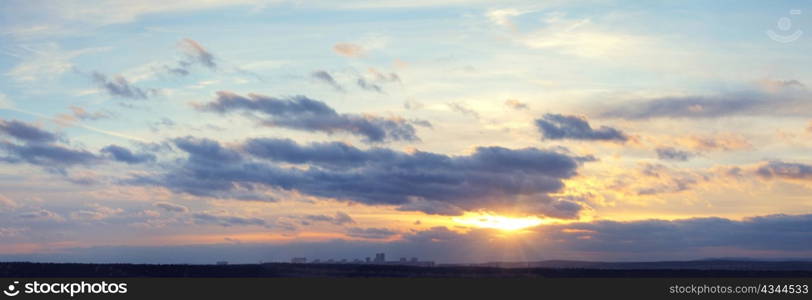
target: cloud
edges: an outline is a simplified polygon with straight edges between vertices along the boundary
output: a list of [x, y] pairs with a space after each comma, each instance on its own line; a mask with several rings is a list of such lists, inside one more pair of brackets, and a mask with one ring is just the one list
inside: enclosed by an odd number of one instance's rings
[[577, 116], [572, 116], [557, 114], [546, 114], [541, 118], [536, 120], [536, 125], [542, 134], [544, 139], [560, 140], [561, 139], [588, 140], [596, 140], [625, 142], [629, 138], [621, 131], [611, 127], [603, 126], [597, 129], [593, 129], [585, 118]]
[[65, 219], [53, 212], [45, 209], [40, 209], [32, 211], [25, 212], [18, 215], [19, 218], [30, 220], [43, 221], [62, 221]]
[[197, 224], [217, 224], [225, 227], [238, 226], [260, 226], [267, 227], [268, 223], [264, 219], [237, 216], [220, 214], [207, 212], [200, 212], [192, 214], [192, 217]]
[[479, 119], [480, 117], [479, 113], [478, 113], [464, 104], [455, 102], [450, 102], [452, 103], [447, 103], [447, 106], [453, 111], [466, 115], [470, 116], [474, 118]]
[[0, 142], [0, 149], [4, 150], [9, 156], [5, 157], [0, 157], [0, 161], [12, 163], [25, 162], [46, 167], [62, 167], [77, 164], [88, 164], [97, 160], [98, 157], [92, 153], [84, 150], [71, 149], [60, 145], [52, 144], [25, 144], [21, 145], [5, 142]]
[[[576, 171], [581, 162], [579, 158], [556, 152], [532, 148], [512, 149], [497, 147], [478, 147], [471, 155], [453, 156], [418, 151], [409, 153], [377, 148], [362, 150], [350, 146], [333, 143], [318, 143], [302, 146], [288, 140], [268, 139], [251, 139], [233, 149], [226, 148], [212, 140], [192, 138], [175, 139], [175, 144], [188, 154], [188, 158], [179, 161], [165, 172], [152, 175], [137, 175], [128, 180], [130, 184], [164, 186], [174, 191], [201, 196], [221, 196], [236, 191], [241, 187], [261, 186], [286, 190], [293, 190], [309, 195], [372, 205], [390, 205], [402, 210], [417, 210], [429, 213], [458, 212], [462, 210], [493, 210], [532, 206], [552, 201], [548, 194], [560, 191], [564, 186], [562, 180], [576, 175]], [[447, 208], [440, 210], [433, 203], [441, 204]]]
[[18, 207], [17, 203], [11, 199], [1, 194], [0, 195], [0, 211], [2, 211], [8, 209], [12, 209]]
[[382, 84], [398, 83], [402, 83], [400, 77], [397, 73], [391, 72], [387, 74], [379, 71], [373, 68], [368, 68], [369, 76], [360, 77], [356, 80], [356, 84], [361, 88], [365, 90], [370, 91], [381, 93], [385, 93]]
[[365, 151], [344, 143], [338, 142], [332, 142], [314, 143], [304, 146], [298, 144], [292, 140], [288, 139], [262, 138], [250, 139], [243, 143], [242, 150], [253, 156], [273, 161], [300, 164], [314, 164], [322, 167], [335, 168], [344, 168], [363, 165], [369, 162], [395, 158], [399, 154], [387, 149], [379, 148], [375, 148]]
[[204, 138], [197, 138], [188, 136], [186, 137], [173, 139], [173, 143], [179, 148], [189, 154], [189, 160], [197, 162], [222, 162], [224, 163], [240, 161], [242, 158], [238, 152], [223, 147], [216, 141]]
[[753, 147], [746, 139], [738, 135], [732, 134], [717, 134], [709, 136], [692, 136], [685, 138], [676, 139], [675, 142], [697, 151], [705, 152], [712, 151], [732, 151], [750, 149]]
[[347, 236], [351, 237], [369, 239], [385, 239], [390, 238], [398, 234], [398, 232], [384, 228], [362, 228], [355, 227], [351, 228], [348, 228], [346, 232]]
[[338, 43], [333, 46], [333, 51], [340, 55], [353, 58], [357, 58], [363, 56], [365, 53], [364, 49], [360, 45], [349, 43]]
[[348, 133], [363, 137], [365, 142], [410, 141], [418, 140], [412, 122], [399, 118], [387, 118], [364, 114], [340, 114], [323, 102], [311, 99], [304, 96], [298, 96], [282, 99], [255, 94], [250, 94], [246, 97], [225, 91], [219, 91], [215, 101], [197, 107], [202, 110], [225, 113], [239, 110], [260, 113], [266, 117], [261, 122], [267, 126], [275, 126], [308, 131], [323, 132], [330, 134], [338, 132]]
[[556, 199], [548, 201], [541, 201], [526, 210], [528, 212], [533, 212], [536, 214], [559, 219], [577, 219], [585, 208], [584, 204], [575, 201], [563, 199]]
[[508, 99], [505, 101], [505, 105], [515, 110], [527, 110], [530, 108], [527, 104], [515, 99]]
[[[515, 42], [529, 48], [557, 52], [563, 54], [593, 59], [621, 59], [638, 54], [648, 54], [659, 49], [655, 46], [663, 43], [651, 37], [638, 34], [633, 34], [611, 30], [594, 22], [589, 18], [570, 19], [560, 13], [549, 13], [540, 20], [544, 23], [539, 29], [527, 32], [518, 32], [511, 37]], [[509, 17], [519, 13], [505, 10], [501, 15], [495, 15], [493, 19], [512, 29]]]
[[781, 80], [777, 80], [767, 79], [759, 81], [761, 85], [769, 90], [773, 91], [788, 88], [794, 88], [803, 89], [807, 87], [804, 84], [797, 80], [793, 79]]
[[[176, 75], [183, 76], [190, 75], [192, 66], [200, 65], [211, 70], [217, 70], [218, 65], [217, 65], [215, 56], [208, 50], [196, 41], [188, 38], [184, 38], [178, 42], [177, 46], [183, 56], [183, 58], [177, 61], [174, 66], [164, 65], [164, 68], [170, 73]], [[237, 68], [238, 72], [246, 73], [256, 76], [255, 74]]]
[[708, 180], [703, 176], [688, 172], [672, 169], [660, 164], [655, 164], [643, 163], [641, 169], [632, 177], [633, 185], [632, 189], [636, 195], [655, 195], [681, 192], [686, 191], [703, 180]]
[[19, 163], [24, 162], [49, 168], [59, 168], [77, 164], [87, 164], [98, 160], [97, 156], [85, 150], [69, 148], [55, 143], [58, 139], [56, 134], [42, 130], [32, 125], [22, 122], [16, 120], [12, 121], [0, 120], [0, 132], [10, 136], [22, 142], [21, 144], [13, 143], [8, 141], [0, 140], [0, 153], [4, 152], [7, 156], [0, 156], [0, 162], [13, 163]]
[[775, 177], [784, 179], [805, 180], [812, 180], [812, 165], [810, 165], [799, 163], [791, 163], [779, 161], [769, 161], [756, 169], [756, 174], [763, 178], [768, 179]]
[[153, 203], [153, 206], [160, 208], [169, 212], [184, 213], [189, 212], [188, 208], [182, 205], [172, 203], [168, 202], [161, 201]]
[[184, 38], [178, 43], [179, 47], [187, 56], [192, 62], [200, 64], [208, 68], [212, 69], [216, 69], [217, 65], [215, 62], [215, 58], [213, 54], [196, 41], [188, 38]]
[[89, 221], [97, 221], [107, 219], [119, 214], [123, 212], [123, 209], [119, 208], [112, 208], [96, 204], [88, 205], [93, 209], [85, 210], [81, 210], [73, 212], [70, 215], [72, 220]]
[[10, 121], [0, 120], [0, 133], [2, 133], [24, 142], [41, 143], [45, 143], [54, 142], [58, 139], [57, 135], [20, 121], [14, 120]]
[[327, 72], [323, 70], [317, 70], [311, 74], [312, 77], [319, 80], [319, 81], [327, 84], [331, 86], [336, 90], [340, 92], [344, 92], [345, 90], [334, 78], [334, 77]]
[[369, 68], [367, 72], [371, 73], [375, 80], [381, 82], [393, 83], [394, 82], [401, 82], [400, 76], [396, 73], [392, 72], [388, 73], [388, 74], [380, 72], [377, 70], [373, 68]]
[[743, 115], [748, 116], [808, 116], [812, 106], [808, 100], [809, 94], [804, 90], [794, 90], [789, 88], [795, 85], [782, 86], [776, 90], [770, 91], [751, 90], [707, 96], [683, 96], [667, 97], [629, 101], [599, 109], [598, 113], [601, 117], [637, 120], [656, 118], [691, 118], [696, 119]]
[[[557, 227], [561, 230], [541, 230], [548, 234], [550, 240], [561, 240], [559, 247], [576, 251], [596, 251], [619, 254], [624, 251], [632, 257], [641, 253], [654, 253], [664, 251], [680, 251], [698, 253], [698, 249], [727, 248], [734, 248], [757, 250], [808, 250], [811, 242], [796, 239], [811, 233], [812, 215], [769, 215], [767, 216], [747, 218], [740, 221], [720, 218], [695, 218], [670, 221], [660, 220], [652, 220], [625, 222], [609, 221], [601, 221], [590, 223], [576, 223]], [[564, 228], [571, 230], [564, 232]]]
[[69, 106], [72, 112], [72, 116], [80, 120], [96, 120], [108, 118], [111, 116], [108, 113], [98, 112], [91, 113], [80, 107], [76, 106]]
[[45, 44], [29, 45], [19, 47], [20, 53], [11, 55], [22, 58], [20, 62], [4, 74], [13, 78], [18, 81], [27, 82], [34, 82], [56, 78], [61, 75], [76, 68], [72, 60], [83, 55], [97, 53], [105, 51], [112, 48], [107, 47], [101, 48], [89, 48], [70, 50], [62, 49], [58, 43], [46, 43]]
[[369, 82], [362, 78], [358, 78], [357, 81], [357, 85], [363, 89], [365, 90], [372, 91], [380, 93], [383, 93], [382, 87], [378, 85], [373, 83]]
[[28, 231], [28, 229], [24, 228], [3, 227], [0, 227], [0, 237], [3, 238], [10, 238], [19, 236], [24, 232]]
[[515, 29], [515, 25], [511, 22], [511, 18], [514, 17], [519, 16], [523, 14], [528, 13], [528, 11], [522, 11], [512, 8], [507, 8], [503, 9], [491, 9], [487, 11], [486, 16], [491, 22], [497, 25], [508, 28]]
[[421, 102], [413, 99], [409, 99], [405, 101], [404, 102], [404, 108], [408, 110], [418, 110], [424, 108], [425, 105]]
[[155, 155], [148, 153], [144, 153], [136, 154], [132, 153], [129, 149], [115, 145], [110, 145], [101, 149], [100, 152], [109, 154], [112, 159], [120, 162], [124, 162], [128, 164], [135, 164], [147, 162], [152, 162], [156, 159]]
[[105, 75], [99, 72], [93, 72], [91, 76], [96, 84], [110, 95], [124, 98], [135, 99], [145, 99], [153, 95], [157, 94], [157, 90], [153, 89], [145, 90], [132, 85], [122, 76], [118, 75], [112, 78], [109, 78]]
[[681, 150], [671, 147], [660, 147], [655, 150], [659, 159], [664, 160], [682, 161], [686, 161], [696, 155], [691, 152]]
[[322, 215], [305, 215], [300, 217], [304, 222], [302, 223], [313, 222], [324, 222], [339, 226], [347, 224], [356, 224], [355, 220], [345, 213], [338, 211], [334, 216]]
[[158, 132], [159, 131], [163, 128], [165, 129], [174, 127], [176, 124], [174, 121], [166, 117], [162, 117], [161, 120], [153, 122], [149, 124], [150, 129], [154, 132]]
[[312, 258], [362, 258], [381, 251], [392, 257], [418, 257], [422, 260], [432, 260], [442, 263], [479, 263], [499, 261], [537, 261], [553, 259], [603, 261], [649, 261], [706, 259], [710, 257], [746, 257], [766, 259], [809, 256], [812, 240], [806, 238], [812, 234], [812, 214], [786, 215], [779, 214], [744, 218], [740, 220], [712, 217], [666, 220], [656, 219], [629, 221], [612, 221], [606, 220], [543, 225], [526, 230], [518, 243], [501, 242], [499, 230], [471, 228], [463, 230], [438, 227], [401, 233], [399, 238], [371, 239], [333, 239], [325, 241], [296, 241], [281, 243], [246, 243], [238, 244], [135, 247], [126, 246], [82, 247], [60, 249], [60, 255], [55, 257], [53, 253], [2, 256], [2, 260], [17, 261], [25, 260], [38, 261], [141, 263], [208, 263], [219, 260], [242, 263], [301, 256]]

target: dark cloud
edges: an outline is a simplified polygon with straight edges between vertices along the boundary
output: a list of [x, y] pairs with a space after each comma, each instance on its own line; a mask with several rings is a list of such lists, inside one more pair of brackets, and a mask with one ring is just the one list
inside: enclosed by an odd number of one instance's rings
[[775, 87], [785, 88], [790, 87], [803, 88], [807, 87], [804, 84], [797, 80], [793, 79], [789, 79], [785, 80], [763, 80], [761, 83], [768, 86]]
[[682, 161], [686, 161], [696, 155], [691, 152], [681, 150], [671, 147], [660, 147], [655, 150], [659, 159], [664, 160]]
[[383, 93], [381, 86], [371, 82], [369, 82], [362, 78], [358, 78], [356, 82], [359, 87], [365, 90], [372, 91], [380, 93]]
[[76, 106], [71, 106], [70, 108], [74, 117], [80, 120], [91, 120], [91, 121], [108, 118], [111, 116], [107, 113], [101, 112], [97, 112], [91, 113], [80, 107]]
[[323, 102], [311, 99], [304, 96], [298, 96], [282, 99], [254, 94], [250, 94], [246, 97], [229, 92], [222, 91], [217, 93], [217, 100], [198, 107], [203, 110], [224, 113], [235, 111], [249, 111], [264, 114], [263, 124], [271, 127], [275, 126], [308, 131], [315, 131], [328, 133], [343, 132], [364, 137], [366, 142], [406, 141], [413, 141], [418, 140], [412, 122], [399, 118], [387, 118], [369, 115], [355, 114], [340, 114]]
[[323, 70], [317, 70], [311, 74], [312, 77], [320, 81], [329, 85], [338, 91], [343, 92], [346, 90], [334, 79], [334, 77], [327, 72]]
[[[202, 139], [185, 138], [174, 140], [178, 147], [188, 153], [188, 158], [159, 176], [139, 176], [131, 179], [129, 183], [167, 186], [171, 190], [202, 196], [215, 196], [256, 185], [295, 191], [310, 195], [373, 205], [392, 205], [404, 210], [417, 210], [429, 213], [457, 213], [462, 210], [491, 209], [489, 210], [550, 202], [548, 194], [559, 191], [563, 186], [562, 180], [574, 176], [580, 163], [577, 158], [561, 153], [531, 148], [513, 150], [499, 147], [479, 147], [469, 156], [453, 156], [424, 152], [407, 153], [377, 148], [362, 150], [350, 146], [333, 143], [319, 143], [302, 146], [287, 140], [263, 139], [252, 139], [237, 148], [251, 155], [251, 159], [214, 141]], [[282, 166], [286, 164], [307, 164], [307, 168]]]
[[403, 211], [419, 211], [428, 214], [439, 215], [456, 216], [463, 215], [465, 210], [453, 204], [439, 201], [431, 201], [417, 198], [419, 199], [413, 199], [408, 203], [400, 205], [396, 210]]
[[64, 178], [65, 180], [74, 184], [86, 186], [90, 186], [95, 185], [100, 183], [100, 182], [97, 177], [92, 176], [80, 175], [76, 176], [70, 175], [65, 175]]
[[355, 224], [355, 220], [351, 218], [348, 214], [338, 211], [334, 216], [324, 215], [305, 215], [300, 217], [304, 223], [315, 222], [324, 222], [329, 223], [334, 225], [338, 225]]
[[554, 218], [563, 219], [576, 219], [580, 217], [581, 212], [585, 209], [585, 205], [575, 201], [563, 199], [554, 199], [556, 200], [545, 201], [541, 201], [534, 206], [525, 211]]
[[4, 120], [0, 120], [0, 133], [5, 134], [21, 141], [28, 142], [43, 143], [54, 142], [58, 139], [57, 135], [20, 121], [14, 120], [8, 121]]
[[346, 232], [347, 236], [351, 237], [369, 239], [385, 239], [390, 238], [398, 234], [398, 232], [384, 228], [362, 228], [355, 227], [351, 228], [348, 228]]
[[587, 140], [599, 140], [624, 142], [629, 139], [623, 132], [614, 128], [606, 126], [602, 126], [597, 129], [593, 129], [585, 118], [577, 116], [572, 116], [557, 114], [545, 114], [542, 118], [535, 121], [537, 127], [542, 134], [544, 139], [558, 140], [561, 139]]
[[186, 207], [182, 205], [176, 204], [173, 203], [160, 201], [161, 202], [157, 202], [153, 203], [153, 206], [163, 209], [170, 212], [185, 213], [189, 211], [190, 210]]
[[204, 138], [197, 138], [188, 136], [181, 138], [177, 138], [173, 140], [174, 144], [179, 148], [189, 154], [189, 160], [192, 161], [219, 162], [226, 163], [239, 161], [243, 158], [236, 151], [223, 147], [216, 141]]
[[156, 159], [155, 155], [148, 153], [141, 153], [137, 154], [133, 153], [128, 149], [120, 146], [114, 145], [110, 145], [101, 149], [99, 152], [109, 154], [112, 159], [117, 161], [124, 162], [128, 164], [135, 164], [147, 162], [152, 162]]
[[812, 165], [797, 163], [791, 163], [779, 161], [771, 161], [762, 165], [756, 170], [756, 174], [764, 178], [772, 178], [774, 177], [786, 179], [807, 180], [812, 180]]
[[93, 72], [91, 76], [96, 84], [102, 89], [112, 96], [134, 99], [145, 99], [153, 95], [157, 94], [157, 90], [153, 89], [145, 90], [132, 85], [122, 76], [118, 75], [112, 78], [108, 78], [106, 75], [99, 72]]

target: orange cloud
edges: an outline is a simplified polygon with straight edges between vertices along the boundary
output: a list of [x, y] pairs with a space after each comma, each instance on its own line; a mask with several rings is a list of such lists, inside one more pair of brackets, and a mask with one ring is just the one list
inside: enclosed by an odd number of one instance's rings
[[363, 56], [365, 52], [363, 48], [359, 45], [350, 43], [338, 43], [334, 45], [333, 49], [337, 54], [348, 57], [355, 58]]

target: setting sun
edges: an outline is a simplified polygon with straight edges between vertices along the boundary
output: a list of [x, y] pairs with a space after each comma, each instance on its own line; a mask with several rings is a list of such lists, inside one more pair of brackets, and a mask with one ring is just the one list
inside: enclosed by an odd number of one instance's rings
[[506, 231], [515, 231], [540, 225], [545, 222], [543, 220], [536, 217], [510, 217], [484, 214], [466, 215], [465, 216], [451, 219], [455, 222], [460, 224], [482, 228], [491, 228]]

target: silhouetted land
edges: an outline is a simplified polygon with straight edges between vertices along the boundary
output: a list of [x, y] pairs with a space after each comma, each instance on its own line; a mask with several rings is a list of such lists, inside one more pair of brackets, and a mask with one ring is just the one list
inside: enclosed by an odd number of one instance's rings
[[234, 265], [163, 265], [141, 264], [96, 264], [34, 263], [20, 262], [0, 263], [0, 277], [213, 277], [429, 277], [484, 278], [550, 277], [555, 278], [582, 277], [812, 277], [812, 262], [779, 262], [708, 260], [704, 261], [617, 263], [565, 261], [552, 261], [521, 263], [493, 263], [477, 266], [451, 266], [421, 267], [389, 265], [343, 264], [300, 264], [278, 263]]

